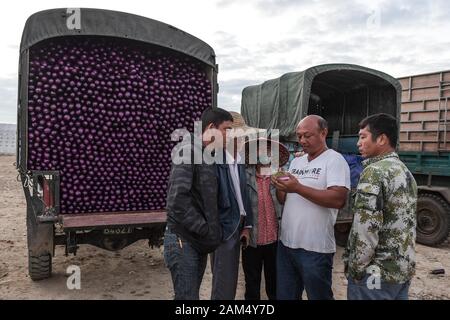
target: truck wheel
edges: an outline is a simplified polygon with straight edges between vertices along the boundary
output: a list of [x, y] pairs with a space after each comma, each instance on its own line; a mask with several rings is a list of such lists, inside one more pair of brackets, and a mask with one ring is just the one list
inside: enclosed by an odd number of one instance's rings
[[47, 224], [37, 223], [31, 212], [27, 211], [27, 231], [28, 253], [28, 268], [30, 278], [34, 281], [41, 280], [51, 277], [52, 267], [52, 256], [54, 248], [54, 224]]
[[444, 199], [439, 196], [432, 194], [420, 194], [418, 198], [417, 207], [417, 242], [429, 246], [436, 246], [441, 244], [446, 241], [450, 234], [450, 206]]
[[31, 280], [36, 281], [46, 279], [51, 276], [52, 268], [52, 256], [49, 254], [37, 256], [32, 256], [30, 251], [28, 259], [29, 263], [29, 273]]
[[334, 227], [334, 232], [335, 236], [336, 244], [341, 247], [346, 247], [349, 235], [351, 228], [351, 223], [336, 223]]

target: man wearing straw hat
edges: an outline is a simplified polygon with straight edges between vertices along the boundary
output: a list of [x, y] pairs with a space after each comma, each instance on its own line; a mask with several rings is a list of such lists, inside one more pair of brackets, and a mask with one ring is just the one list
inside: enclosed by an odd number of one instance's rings
[[222, 226], [223, 240], [221, 244], [211, 256], [212, 280], [212, 285], [211, 300], [231, 300], [235, 299], [238, 277], [240, 250], [240, 240], [246, 243], [249, 237], [249, 231], [252, 227], [253, 223], [253, 214], [250, 203], [246, 183], [246, 178], [245, 165], [241, 158], [239, 151], [242, 147], [244, 138], [256, 132], [251, 128], [247, 127], [241, 115], [235, 112], [230, 112], [233, 117], [232, 129], [230, 133], [227, 147], [225, 148], [223, 163], [217, 165], [218, 185], [219, 185], [218, 196], [219, 218]]

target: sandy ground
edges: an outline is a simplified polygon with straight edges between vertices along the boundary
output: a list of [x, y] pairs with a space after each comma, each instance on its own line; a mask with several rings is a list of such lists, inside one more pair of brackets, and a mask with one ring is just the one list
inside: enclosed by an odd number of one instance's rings
[[[26, 204], [20, 183], [16, 181], [17, 173], [13, 164], [16, 157], [0, 155], [0, 299], [173, 299], [173, 292], [169, 270], [163, 265], [162, 248], [150, 249], [145, 241], [138, 242], [118, 252], [110, 252], [88, 245], [81, 246], [77, 256], [64, 257], [64, 247], [57, 247], [53, 263], [53, 276], [49, 279], [37, 282], [31, 281], [27, 273], [27, 258], [25, 212]], [[450, 299], [450, 245], [434, 248], [417, 245], [417, 271], [410, 292], [410, 299]], [[334, 262], [333, 287], [336, 299], [346, 299], [346, 285], [341, 258], [343, 249], [339, 247]], [[69, 290], [66, 285], [67, 280], [66, 269], [73, 264], [81, 268], [81, 290]], [[210, 299], [211, 273], [208, 265], [201, 289], [201, 299]], [[244, 278], [241, 268], [236, 299], [244, 299]], [[430, 271], [437, 268], [446, 268], [446, 275], [431, 275]], [[261, 297], [266, 297], [264, 292]]]

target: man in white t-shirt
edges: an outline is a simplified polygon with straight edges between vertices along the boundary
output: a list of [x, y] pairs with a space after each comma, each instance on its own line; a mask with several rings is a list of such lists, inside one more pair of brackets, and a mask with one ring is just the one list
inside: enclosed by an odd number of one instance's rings
[[299, 141], [303, 148], [305, 155], [294, 159], [290, 164], [288, 178], [272, 178], [273, 183], [277, 189], [277, 196], [280, 202], [284, 204], [281, 226], [281, 233], [277, 259], [277, 299], [284, 300], [300, 299], [305, 289], [309, 300], [333, 299], [332, 284], [332, 277], [333, 257], [336, 250], [334, 234], [334, 227], [339, 209], [345, 205], [350, 185], [350, 169], [342, 155], [332, 150], [327, 148], [326, 141], [328, 130], [327, 122], [320, 116], [312, 115], [304, 118], [298, 125], [296, 131]]

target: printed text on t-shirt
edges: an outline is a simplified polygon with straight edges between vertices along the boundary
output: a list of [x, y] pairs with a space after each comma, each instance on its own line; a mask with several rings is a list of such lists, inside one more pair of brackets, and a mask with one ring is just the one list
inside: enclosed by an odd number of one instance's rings
[[296, 175], [300, 178], [305, 179], [315, 179], [315, 180], [319, 179], [319, 178], [322, 168], [312, 168], [308, 169], [292, 169], [291, 172], [292, 174]]

